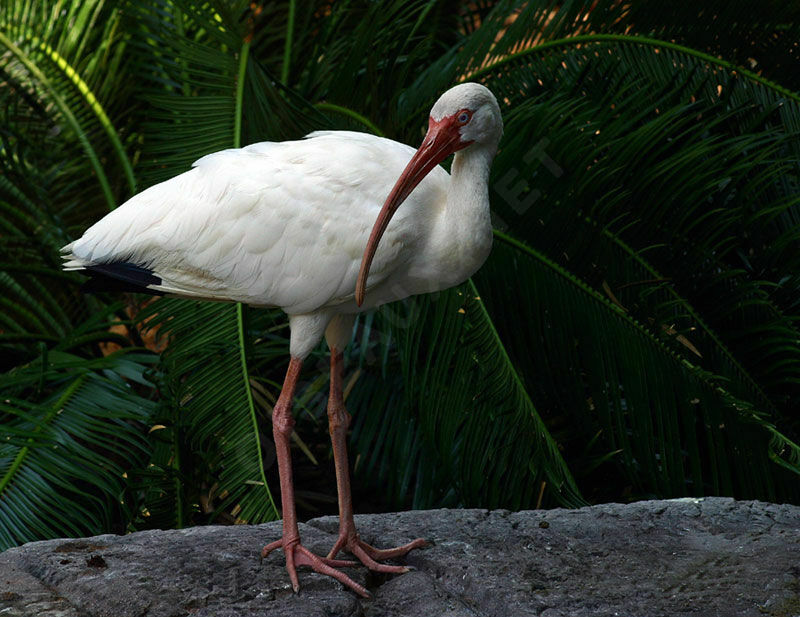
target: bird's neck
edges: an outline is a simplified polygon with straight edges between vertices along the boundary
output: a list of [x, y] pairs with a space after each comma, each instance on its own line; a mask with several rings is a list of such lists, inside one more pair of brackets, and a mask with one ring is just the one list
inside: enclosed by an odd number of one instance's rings
[[488, 186], [490, 168], [496, 149], [495, 147], [473, 146], [456, 153], [451, 168], [451, 175], [445, 209], [437, 224], [438, 245], [444, 254], [439, 257], [443, 261], [450, 262], [453, 269], [452, 275], [459, 283], [472, 275], [482, 264], [488, 255], [492, 241]]
[[485, 231], [491, 229], [489, 214], [489, 199], [488, 186], [491, 164], [496, 151], [496, 147], [485, 145], [475, 145], [459, 151], [455, 154], [451, 169], [451, 177], [446, 206], [449, 225], [455, 225], [459, 230], [466, 229]]
[[487, 187], [491, 165], [497, 149], [488, 145], [474, 145], [456, 152], [451, 168], [451, 176], [454, 182], [450, 189], [468, 185]]

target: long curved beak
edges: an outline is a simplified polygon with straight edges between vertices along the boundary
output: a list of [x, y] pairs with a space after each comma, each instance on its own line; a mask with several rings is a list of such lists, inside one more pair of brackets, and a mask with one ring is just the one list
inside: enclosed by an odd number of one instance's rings
[[438, 121], [430, 118], [428, 131], [421, 145], [409, 162], [389, 194], [373, 226], [362, 260], [356, 284], [355, 299], [358, 306], [363, 304], [369, 270], [382, 236], [396, 211], [423, 178], [449, 155], [470, 144], [461, 142], [460, 133], [453, 117], [445, 117]]

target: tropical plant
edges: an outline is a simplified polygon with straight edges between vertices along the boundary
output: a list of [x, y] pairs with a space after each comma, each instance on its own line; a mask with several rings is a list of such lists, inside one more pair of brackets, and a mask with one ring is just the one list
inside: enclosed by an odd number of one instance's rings
[[[132, 193], [179, 173], [203, 154], [256, 141], [297, 138], [318, 127], [362, 130], [417, 144], [429, 106], [449, 85], [480, 80], [502, 101], [506, 132], [490, 180], [496, 244], [484, 269], [458, 288], [392, 305], [360, 317], [346, 359], [354, 470], [381, 508], [469, 506], [520, 508], [636, 498], [711, 494], [800, 502], [800, 426], [795, 412], [800, 384], [798, 223], [800, 219], [800, 79], [795, 72], [800, 8], [776, 1], [760, 7], [757, 17], [745, 2], [675, 3], [600, 1], [452, 2], [284, 2], [145, 0], [110, 3], [100, 0], [8, 0], [0, 11], [0, 195], [2, 392], [0, 454], [0, 546], [56, 535], [194, 524], [208, 520], [260, 522], [277, 516], [269, 415], [285, 371], [288, 332], [281, 312], [161, 298], [143, 307], [142, 298], [81, 294], [76, 277], [59, 272], [58, 248]], [[328, 466], [324, 408], [327, 376], [310, 369], [298, 397], [297, 462], [310, 475]], [[299, 493], [309, 514], [329, 507], [312, 492]]]

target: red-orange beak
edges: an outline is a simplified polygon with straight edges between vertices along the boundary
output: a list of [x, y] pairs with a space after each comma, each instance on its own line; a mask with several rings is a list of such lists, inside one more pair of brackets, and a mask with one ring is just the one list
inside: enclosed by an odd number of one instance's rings
[[375, 222], [363, 256], [356, 286], [355, 298], [358, 306], [363, 304], [369, 270], [381, 238], [395, 212], [426, 175], [451, 154], [467, 146], [470, 142], [461, 142], [460, 127], [453, 116], [447, 116], [438, 121], [430, 118], [428, 131], [422, 143], [400, 176], [387, 198]]

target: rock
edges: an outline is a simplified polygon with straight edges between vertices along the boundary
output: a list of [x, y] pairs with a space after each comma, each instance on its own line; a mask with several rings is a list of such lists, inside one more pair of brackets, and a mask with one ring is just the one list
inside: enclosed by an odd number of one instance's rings
[[[348, 571], [374, 595], [365, 601], [332, 580], [304, 569], [300, 571], [301, 593], [292, 594], [279, 550], [259, 564], [260, 547], [280, 534], [280, 522], [254, 526], [213, 526], [31, 543], [0, 553], [0, 617], [180, 617], [288, 616], [297, 617], [463, 617], [568, 617], [650, 617], [692, 615], [707, 617], [790, 617], [800, 615], [800, 507], [710, 498], [600, 505], [576, 510], [525, 511], [443, 510], [356, 516], [363, 540], [390, 547], [421, 536], [431, 541], [431, 546], [411, 553], [404, 561], [417, 570], [393, 578], [369, 573], [362, 566]], [[337, 518], [324, 516], [300, 526], [305, 545], [323, 555], [336, 538]]]

